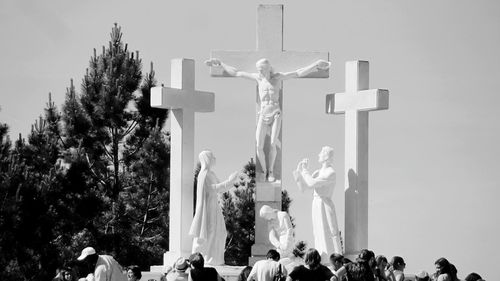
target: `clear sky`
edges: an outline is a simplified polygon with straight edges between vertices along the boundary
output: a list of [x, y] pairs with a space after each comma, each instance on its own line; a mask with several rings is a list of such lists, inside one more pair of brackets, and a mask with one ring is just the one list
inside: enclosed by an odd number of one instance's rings
[[[369, 184], [369, 246], [378, 254], [404, 256], [408, 273], [420, 270], [434, 271], [434, 261], [443, 255], [458, 267], [460, 278], [475, 270], [488, 280], [498, 279], [500, 275], [494, 266], [500, 259], [499, 183], [495, 175], [500, 167], [500, 112], [497, 108], [500, 104], [500, 1], [395, 1], [314, 1], [285, 2], [285, 50], [329, 51], [332, 63], [331, 78], [285, 81], [283, 138], [284, 152], [284, 185], [294, 199], [290, 214], [296, 218], [297, 238], [312, 241], [310, 213], [312, 197], [310, 193], [300, 193], [292, 181], [291, 172], [303, 156], [315, 160], [321, 147], [328, 144], [336, 150], [337, 187], [334, 196], [341, 229], [343, 229], [343, 200], [344, 118], [324, 114], [325, 94], [344, 91], [345, 61], [360, 59], [370, 61], [370, 87], [390, 89], [390, 110], [370, 113]], [[28, 133], [31, 125], [42, 111], [50, 91], [57, 105], [62, 104], [70, 78], [74, 78], [79, 87], [93, 49], [107, 44], [113, 22], [119, 22], [130, 50], [140, 50], [145, 72], [149, 70], [149, 62], [154, 61], [158, 80], [166, 85], [170, 84], [170, 59], [180, 57], [196, 59], [196, 89], [216, 92], [216, 112], [196, 115], [196, 154], [204, 148], [211, 148], [218, 157], [217, 171], [220, 179], [243, 166], [254, 154], [255, 86], [248, 80], [210, 78], [203, 63], [213, 49], [242, 50], [255, 48], [255, 20], [258, 1], [31, 1], [2, 0], [0, 4], [0, 50], [3, 66], [0, 70], [0, 121], [10, 124], [12, 136]]]

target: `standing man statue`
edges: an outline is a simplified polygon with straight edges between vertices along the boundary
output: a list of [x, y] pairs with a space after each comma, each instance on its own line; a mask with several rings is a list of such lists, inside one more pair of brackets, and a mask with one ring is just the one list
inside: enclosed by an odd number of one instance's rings
[[313, 189], [312, 216], [313, 232], [315, 245], [314, 246], [318, 251], [322, 257], [323, 262], [327, 262], [329, 255], [333, 253], [342, 254], [339, 232], [334, 203], [333, 205], [332, 197], [336, 181], [336, 175], [333, 166], [333, 158], [334, 152], [332, 147], [324, 146], [318, 156], [318, 161], [322, 167], [311, 174], [308, 168], [308, 159], [304, 159], [298, 164], [297, 168], [293, 173], [295, 181], [301, 190], [308, 189]]
[[[205, 62], [207, 66], [218, 67], [222, 67], [225, 72], [231, 76], [246, 78], [257, 82], [260, 107], [256, 131], [257, 158], [269, 182], [276, 181], [273, 172], [277, 151], [276, 147], [281, 128], [281, 113], [280, 100], [281, 82], [288, 79], [305, 76], [317, 70], [327, 70], [330, 66], [330, 62], [323, 60], [319, 60], [312, 64], [303, 68], [289, 72], [274, 72], [270, 63], [267, 59], [263, 58], [256, 62], [257, 73], [251, 73], [240, 71], [234, 67], [227, 65], [215, 58], [211, 58]], [[264, 144], [265, 136], [270, 132], [270, 137], [269, 166], [266, 165], [266, 155], [264, 152]]]

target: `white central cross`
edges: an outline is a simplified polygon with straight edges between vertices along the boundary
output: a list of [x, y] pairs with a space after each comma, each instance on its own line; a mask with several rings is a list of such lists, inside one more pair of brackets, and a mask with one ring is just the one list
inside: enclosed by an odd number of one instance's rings
[[195, 112], [214, 112], [214, 93], [195, 90], [195, 75], [194, 60], [188, 59], [173, 59], [171, 63], [171, 87], [154, 87], [151, 91], [151, 107], [171, 109], [171, 140], [170, 173], [169, 250], [164, 256], [164, 265], [171, 265], [180, 257], [187, 257], [191, 254], [192, 238], [188, 234], [193, 215], [194, 195], [193, 183], [194, 169], [194, 125]]
[[369, 125], [368, 112], [371, 111], [388, 109], [389, 95], [388, 90], [374, 89], [369, 90], [369, 63], [365, 61], [350, 61], [346, 63], [345, 93], [328, 94], [326, 98], [326, 111], [330, 114], [345, 114], [345, 233], [345, 255], [351, 258], [359, 253], [361, 249], [368, 248], [368, 131]]
[[[257, 19], [257, 50], [245, 51], [213, 51], [210, 58], [216, 58], [229, 65], [236, 67], [239, 71], [250, 72], [257, 72], [256, 67], [256, 62], [263, 58], [267, 58], [272, 66], [275, 72], [283, 72], [295, 70], [311, 64], [321, 59], [328, 61], [329, 57], [328, 52], [315, 52], [283, 51], [283, 5], [259, 5]], [[259, 161], [256, 161], [256, 168], [257, 176], [256, 183], [255, 216], [256, 220], [255, 229], [255, 244], [252, 248], [252, 257], [250, 264], [266, 255], [271, 245], [268, 238], [267, 222], [259, 216], [259, 210], [264, 205], [268, 205], [273, 208], [281, 210], [281, 182], [282, 150], [279, 145], [274, 166], [269, 169], [273, 171], [277, 181], [273, 183], [266, 182], [263, 178], [259, 176], [261, 169]], [[329, 70], [318, 70], [299, 78], [328, 78], [329, 74]], [[211, 67], [211, 76], [232, 77], [220, 68]], [[283, 115], [283, 94], [281, 89], [280, 96], [280, 107]], [[269, 143], [269, 139], [267, 139], [264, 149], [268, 151]], [[278, 143], [281, 144], [282, 131], [278, 138]], [[261, 108], [257, 103], [257, 111]], [[257, 100], [259, 100], [258, 92], [257, 94]]]

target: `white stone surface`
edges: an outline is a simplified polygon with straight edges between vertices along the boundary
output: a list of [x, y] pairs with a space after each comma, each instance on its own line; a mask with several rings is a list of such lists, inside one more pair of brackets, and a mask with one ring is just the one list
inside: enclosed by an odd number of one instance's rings
[[164, 265], [172, 265], [180, 256], [187, 257], [191, 252], [191, 239], [188, 234], [192, 219], [193, 209], [193, 200], [194, 146], [194, 112], [214, 112], [214, 94], [209, 92], [195, 91], [195, 82], [194, 59], [181, 59], [173, 59], [171, 63], [171, 87], [154, 87], [151, 91], [151, 107], [171, 109], [171, 129], [170, 204], [169, 251], [164, 256]]
[[369, 90], [369, 63], [365, 61], [348, 61], [346, 65], [346, 77], [345, 82], [346, 92], [327, 95], [326, 109], [328, 114], [345, 114], [345, 233], [345, 255], [351, 257], [357, 255], [361, 249], [368, 248], [368, 136], [369, 128], [368, 111], [388, 109], [389, 94], [388, 90]]
[[[219, 59], [224, 62], [227, 66], [237, 66], [237, 71], [251, 73], [255, 72], [256, 62], [265, 57], [271, 64], [275, 72], [284, 72], [293, 70], [297, 70], [305, 66], [309, 66], [319, 60], [328, 61], [330, 55], [326, 52], [312, 52], [284, 51], [283, 46], [283, 5], [259, 5], [257, 13], [257, 43], [256, 50], [248, 51], [213, 51], [210, 57]], [[281, 196], [275, 201], [260, 201], [256, 200], [256, 225], [255, 244], [252, 248], [252, 255], [256, 257], [253, 260], [264, 257], [268, 251], [267, 224], [258, 215], [258, 211], [261, 206], [265, 204], [269, 205], [275, 208], [281, 208]], [[269, 159], [266, 159], [266, 167], [262, 167], [259, 160], [256, 161], [257, 180], [256, 181], [256, 192], [258, 197], [262, 185], [265, 184], [265, 177], [262, 173], [265, 169], [273, 171], [273, 176], [276, 180], [280, 181], [282, 177], [281, 173], [282, 159], [281, 153], [282, 147], [282, 133], [280, 128], [279, 133], [275, 134], [276, 138], [276, 156], [274, 165], [270, 165]], [[302, 78], [326, 78], [330, 75], [327, 67], [319, 67], [310, 71], [300, 72]], [[228, 68], [218, 67], [216, 64], [215, 67], [211, 67], [211, 75], [216, 77], [225, 76], [223, 77], [234, 76], [227, 72]], [[274, 95], [278, 94], [277, 98], [281, 111], [282, 107], [283, 90], [281, 81], [277, 81], [273, 86]], [[270, 143], [271, 137], [267, 136], [264, 146], [264, 155], [269, 156], [271, 147]], [[259, 101], [256, 107], [258, 112], [262, 109]], [[257, 100], [261, 101], [261, 96], [257, 90]], [[281, 191], [281, 181], [279, 184]]]
[[288, 213], [277, 209], [272, 208], [267, 205], [265, 205], [260, 208], [260, 217], [265, 219], [268, 223], [268, 233], [269, 241], [279, 253], [281, 259], [291, 257], [295, 244], [294, 232], [290, 217]]
[[324, 146], [318, 156], [318, 161], [322, 167], [311, 174], [308, 167], [308, 159], [304, 159], [298, 164], [297, 169], [292, 173], [297, 184], [302, 191], [309, 189], [313, 189], [312, 214], [312, 219], [314, 242], [314, 248], [320, 253], [323, 263], [328, 263], [329, 257], [332, 253], [342, 254], [343, 253], [340, 241], [340, 236], [334, 204], [332, 198], [336, 181], [336, 174], [333, 168], [333, 159], [334, 155], [332, 147]]
[[206, 150], [199, 153], [199, 158], [201, 166], [197, 181], [197, 188], [196, 211], [190, 227], [189, 234], [193, 238], [192, 253], [199, 252], [203, 254], [206, 264], [216, 265], [220, 265], [224, 264], [224, 255], [227, 232], [221, 206], [220, 207], [218, 194], [225, 192], [234, 186], [239, 174], [237, 171], [232, 173], [227, 180], [220, 182], [213, 170], [217, 159], [211, 151]]

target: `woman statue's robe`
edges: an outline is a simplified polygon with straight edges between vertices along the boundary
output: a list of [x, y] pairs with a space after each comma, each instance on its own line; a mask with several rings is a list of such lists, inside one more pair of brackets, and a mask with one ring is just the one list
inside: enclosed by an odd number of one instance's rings
[[203, 254], [206, 264], [217, 265], [224, 264], [224, 253], [227, 234], [223, 213], [218, 201], [218, 194], [228, 191], [233, 186], [229, 181], [219, 182], [214, 172], [202, 165], [202, 169], [198, 176], [197, 187], [196, 210], [190, 229], [189, 234], [194, 237], [192, 248], [192, 252], [199, 252]]

